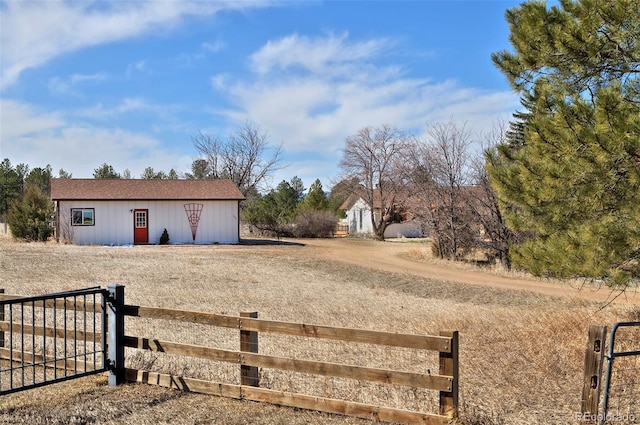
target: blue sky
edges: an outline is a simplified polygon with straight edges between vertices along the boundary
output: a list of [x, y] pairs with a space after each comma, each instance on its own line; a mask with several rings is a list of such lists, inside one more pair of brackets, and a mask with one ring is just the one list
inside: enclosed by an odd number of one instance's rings
[[510, 48], [504, 11], [520, 3], [509, 1], [234, 1], [94, 1], [66, 1], [3, 1], [0, 5], [1, 48], [0, 113], [0, 157], [35, 167], [51, 164], [56, 175], [60, 167], [78, 178], [91, 177], [95, 168], [106, 162], [120, 172], [127, 168], [137, 178], [147, 166], [166, 171], [188, 172], [197, 154], [191, 138], [200, 131], [223, 137], [246, 122], [252, 122], [269, 134], [271, 145], [282, 145], [284, 165], [269, 182], [273, 185], [297, 175], [307, 187], [318, 177], [327, 190], [337, 173], [345, 138], [368, 126], [393, 125], [419, 136], [428, 125], [452, 120], [472, 130], [477, 141], [499, 121], [509, 119], [520, 103], [490, 59], [490, 53]]

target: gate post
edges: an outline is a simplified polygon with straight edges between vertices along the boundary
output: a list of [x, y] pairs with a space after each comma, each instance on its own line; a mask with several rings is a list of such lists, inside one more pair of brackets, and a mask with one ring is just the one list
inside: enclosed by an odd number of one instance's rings
[[596, 325], [590, 325], [588, 332], [588, 340], [585, 355], [584, 377], [581, 404], [581, 422], [586, 423], [595, 423], [598, 417], [599, 409], [600, 396], [602, 385], [602, 371], [605, 354], [605, 346], [606, 326]]
[[107, 286], [108, 294], [107, 300], [108, 316], [108, 351], [109, 373], [108, 382], [110, 386], [115, 386], [124, 382], [125, 373], [124, 360], [124, 287], [121, 283]]
[[[3, 305], [1, 306], [0, 307], [0, 321], [4, 321], [5, 317], [5, 306]], [[0, 347], [4, 347], [5, 345], [4, 341], [5, 337], [5, 335], [4, 331], [0, 331]], [[5, 293], [5, 289], [0, 289], [0, 294], [4, 294]]]

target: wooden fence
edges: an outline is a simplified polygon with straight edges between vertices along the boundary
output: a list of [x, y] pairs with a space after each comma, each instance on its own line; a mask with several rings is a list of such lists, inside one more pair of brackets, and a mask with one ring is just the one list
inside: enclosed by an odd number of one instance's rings
[[349, 224], [345, 222], [337, 222], [334, 231], [333, 236], [340, 237], [348, 236], [349, 234]]
[[[128, 305], [125, 309], [125, 315], [142, 318], [171, 320], [236, 329], [240, 331], [241, 351], [226, 350], [202, 346], [125, 335], [125, 347], [236, 364], [240, 365], [241, 385], [200, 380], [140, 370], [126, 369], [126, 378], [133, 381], [234, 398], [243, 399], [391, 422], [435, 424], [445, 424], [458, 415], [458, 332], [442, 332], [437, 336], [416, 335], [333, 327], [258, 319], [256, 313], [247, 313], [237, 316]], [[439, 374], [424, 374], [258, 354], [258, 334], [271, 333], [293, 336], [343, 341], [347, 343], [364, 343], [433, 351], [439, 354]], [[439, 392], [439, 413], [425, 413], [281, 391], [259, 387], [258, 368], [277, 369], [287, 371], [427, 389]]]
[[[580, 417], [580, 423], [602, 424], [607, 423], [640, 423], [640, 394], [637, 390], [640, 386], [640, 321], [634, 322], [617, 322], [612, 327], [609, 334], [605, 325], [593, 325], [589, 326], [586, 351]], [[606, 371], [603, 375], [603, 367], [606, 362]], [[615, 399], [615, 403], [611, 403], [611, 399]]]
[[[130, 368], [125, 369], [122, 362], [115, 368], [122, 368], [123, 379], [131, 381], [214, 395], [255, 401], [377, 420], [402, 423], [446, 424], [458, 415], [458, 394], [459, 378], [458, 353], [459, 337], [458, 332], [441, 332], [439, 336], [416, 335], [295, 323], [258, 319], [256, 313], [244, 313], [239, 316], [129, 305], [122, 305], [123, 316], [174, 321], [218, 327], [238, 329], [240, 336], [240, 351], [228, 350], [178, 342], [126, 335], [114, 340], [123, 342], [118, 350], [110, 346], [109, 353], [120, 350], [124, 353], [124, 347], [140, 350], [238, 364], [240, 368], [240, 385], [210, 381]], [[347, 343], [360, 343], [425, 350], [437, 353], [439, 361], [439, 374], [426, 374], [267, 355], [259, 354], [258, 335], [265, 333], [340, 341]], [[282, 391], [260, 387], [258, 368], [273, 369], [330, 377], [334, 377], [437, 391], [439, 408], [437, 413], [427, 413]], [[0, 322], [2, 331], [30, 333], [34, 330]], [[14, 297], [2, 294], [0, 299]]]

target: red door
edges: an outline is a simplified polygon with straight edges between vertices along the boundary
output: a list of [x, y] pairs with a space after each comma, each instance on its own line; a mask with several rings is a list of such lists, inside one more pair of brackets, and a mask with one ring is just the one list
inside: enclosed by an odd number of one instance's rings
[[148, 243], [148, 210], [136, 209], [134, 212], [134, 244], [144, 244]]

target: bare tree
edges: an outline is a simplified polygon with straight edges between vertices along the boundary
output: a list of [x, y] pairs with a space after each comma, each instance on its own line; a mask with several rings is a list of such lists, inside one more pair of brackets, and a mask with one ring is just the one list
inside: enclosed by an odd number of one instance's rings
[[396, 206], [396, 202], [400, 199], [398, 195], [405, 190], [406, 178], [406, 168], [403, 163], [409, 151], [409, 142], [404, 132], [394, 127], [384, 125], [376, 128], [367, 127], [362, 129], [345, 140], [345, 148], [339, 166], [341, 170], [341, 179], [352, 183], [348, 189], [351, 195], [360, 197], [369, 207], [371, 214], [371, 220], [375, 237], [380, 240], [384, 240], [384, 232], [387, 226], [389, 215]]
[[471, 170], [477, 189], [471, 193], [468, 199], [470, 208], [476, 219], [482, 225], [486, 242], [484, 247], [489, 258], [494, 257], [507, 269], [511, 268], [509, 247], [516, 239], [516, 235], [508, 228], [499, 206], [497, 195], [491, 185], [490, 177], [487, 168], [487, 159], [497, 155], [496, 146], [506, 141], [508, 136], [508, 123], [498, 122], [493, 125], [492, 130], [483, 136], [483, 151], [473, 156], [471, 160]]
[[420, 199], [422, 219], [430, 226], [434, 241], [434, 252], [442, 258], [446, 257], [455, 258], [459, 255], [459, 248], [470, 245], [473, 232], [466, 201], [471, 181], [469, 165], [469, 148], [471, 144], [471, 135], [464, 125], [460, 126], [451, 121], [446, 123], [437, 123], [427, 127], [421, 139], [415, 139], [408, 164], [410, 168], [414, 192]]
[[225, 139], [212, 135], [201, 133], [192, 138], [193, 144], [198, 151], [208, 162], [211, 178], [227, 178], [232, 180], [238, 187], [244, 196], [248, 198], [253, 194], [260, 191], [268, 178], [276, 171], [282, 168], [281, 161], [281, 146], [274, 147], [270, 146], [268, 133], [262, 132], [258, 126], [248, 122], [232, 133]]
[[70, 214], [68, 211], [58, 211], [57, 214], [58, 225], [56, 230], [58, 230], [60, 234], [56, 234], [56, 239], [63, 242], [65, 244], [72, 244], [74, 241], [74, 227], [72, 226]]

